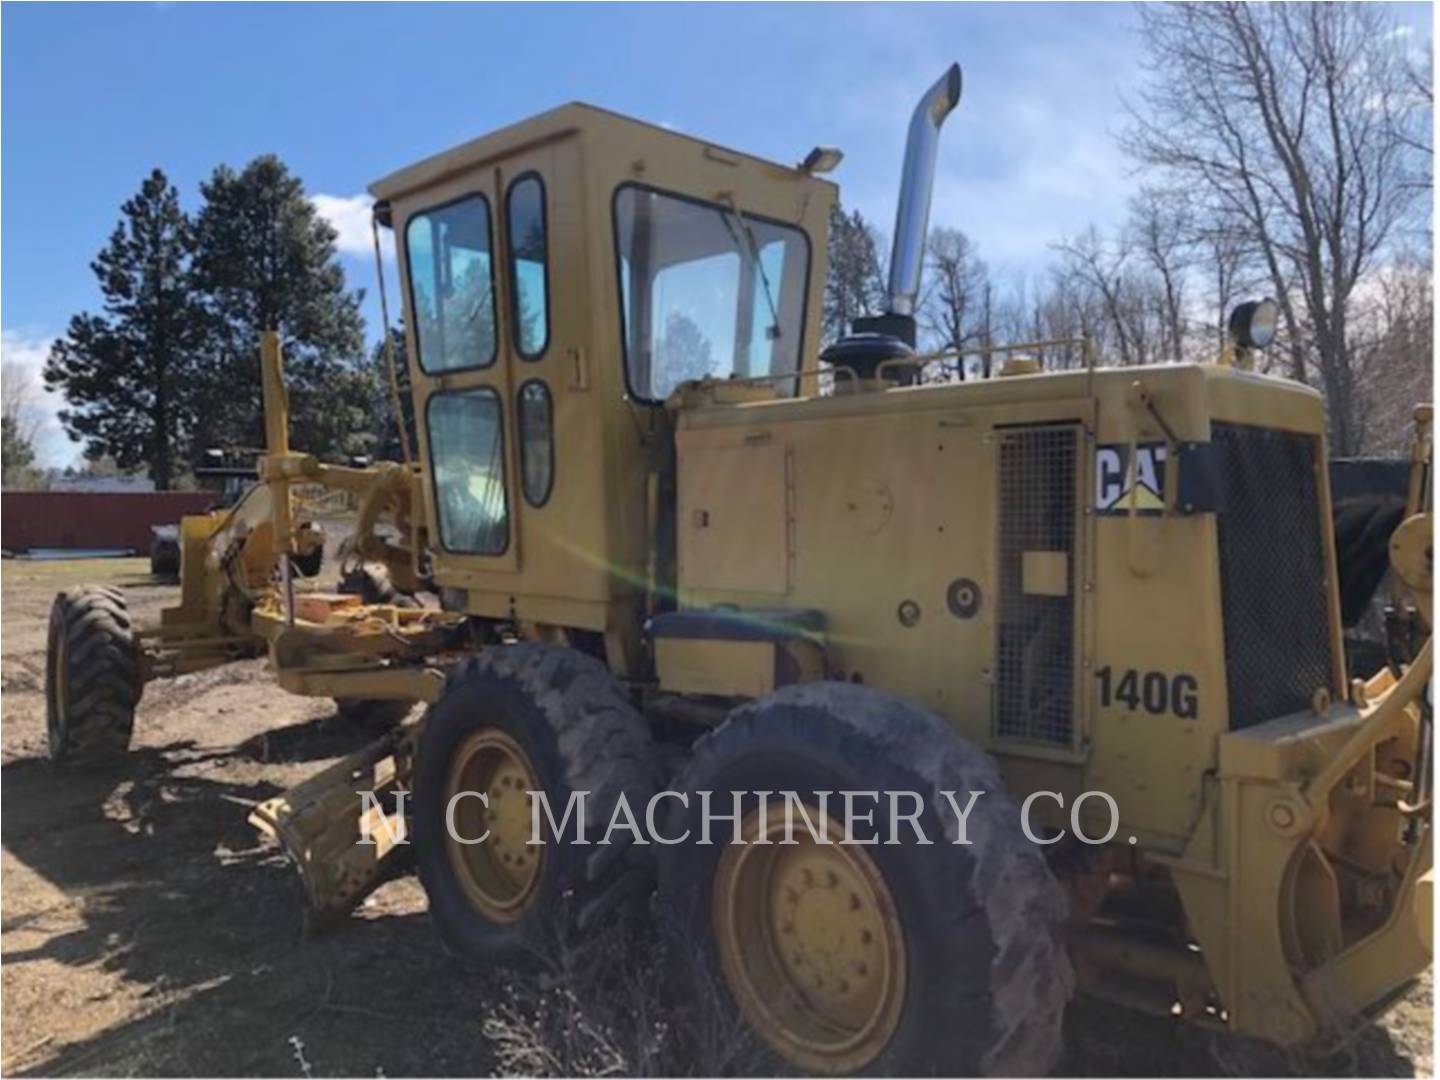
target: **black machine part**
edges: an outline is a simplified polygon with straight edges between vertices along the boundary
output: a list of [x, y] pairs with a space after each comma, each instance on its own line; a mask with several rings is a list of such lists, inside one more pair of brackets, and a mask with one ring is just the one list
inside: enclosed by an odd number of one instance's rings
[[[903, 361], [892, 365], [884, 373], [887, 378], [898, 383], [910, 384], [919, 373], [915, 365], [902, 362], [914, 359], [916, 352], [912, 345], [893, 333], [859, 329], [865, 323], [878, 322], [891, 318], [898, 320], [903, 317], [881, 317], [871, 320], [856, 320], [854, 332], [827, 347], [821, 354], [820, 361], [833, 366], [850, 368], [860, 379], [875, 379], [881, 364], [890, 361]], [[914, 320], [910, 320], [912, 337]]]

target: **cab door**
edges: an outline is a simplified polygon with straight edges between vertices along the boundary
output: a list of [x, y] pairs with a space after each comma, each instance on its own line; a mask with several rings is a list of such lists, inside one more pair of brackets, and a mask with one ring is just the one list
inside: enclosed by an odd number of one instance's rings
[[483, 614], [598, 629], [606, 627], [614, 584], [609, 548], [615, 499], [606, 497], [607, 427], [599, 402], [620, 397], [620, 386], [602, 387], [593, 374], [591, 272], [580, 141], [568, 131], [547, 142], [527, 146], [406, 200], [402, 260], [412, 313], [409, 340], [422, 454], [428, 464], [427, 511], [438, 584], [466, 589], [468, 610]]
[[510, 591], [517, 617], [602, 629], [613, 586], [607, 550], [613, 495], [608, 501], [605, 467], [608, 451], [602, 403], [619, 398], [621, 387], [601, 385], [592, 375], [591, 238], [594, 227], [585, 214], [581, 146], [578, 138], [563, 136], [505, 157], [494, 169], [502, 256], [499, 262], [504, 331], [500, 347], [508, 370], [515, 500], [513, 513], [521, 556], [519, 579]]
[[[556, 477], [555, 444], [556, 396], [566, 390], [571, 372], [564, 370], [560, 359], [566, 354], [568, 319], [558, 317], [551, 300], [552, 284], [556, 275], [555, 244], [551, 232], [556, 169], [551, 148], [543, 147], [505, 159], [495, 171], [500, 211], [498, 218], [502, 251], [499, 291], [504, 305], [505, 330], [501, 344], [510, 381], [510, 395], [507, 407], [515, 434], [513, 450], [520, 530], [528, 538], [540, 518], [533, 512], [543, 510], [550, 501]], [[560, 274], [568, 271], [561, 259]]]
[[497, 195], [491, 173], [476, 172], [439, 186], [416, 201], [403, 220], [402, 271], [411, 316], [407, 340], [422, 454], [428, 465], [427, 512], [432, 544], [444, 562], [480, 571], [514, 572], [520, 564], [514, 520], [513, 466], [508, 448], [510, 381], [500, 294], [496, 218]]

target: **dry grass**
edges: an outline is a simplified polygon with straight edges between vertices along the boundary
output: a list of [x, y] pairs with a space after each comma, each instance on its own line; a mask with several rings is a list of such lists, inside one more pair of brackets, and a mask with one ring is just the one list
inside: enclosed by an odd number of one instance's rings
[[716, 982], [697, 960], [700, 950], [657, 917], [652, 923], [606, 926], [580, 949], [558, 946], [546, 957], [536, 957], [537, 974], [506, 983], [503, 999], [488, 1012], [483, 1025], [502, 1074], [517, 1076], [747, 1076], [775, 1074], [778, 1065], [732, 1009]]

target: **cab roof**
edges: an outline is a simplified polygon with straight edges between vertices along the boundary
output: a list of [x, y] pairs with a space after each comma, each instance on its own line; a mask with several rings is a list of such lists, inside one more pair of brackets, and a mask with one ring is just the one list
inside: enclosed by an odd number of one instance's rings
[[796, 178], [827, 184], [831, 182], [807, 174], [795, 167], [762, 158], [582, 102], [571, 102], [527, 118], [395, 171], [371, 184], [367, 190], [378, 200], [394, 199], [442, 181], [460, 173], [501, 160], [520, 151], [573, 136], [586, 131], [601, 131], [618, 126], [627, 127], [650, 138], [682, 142]]

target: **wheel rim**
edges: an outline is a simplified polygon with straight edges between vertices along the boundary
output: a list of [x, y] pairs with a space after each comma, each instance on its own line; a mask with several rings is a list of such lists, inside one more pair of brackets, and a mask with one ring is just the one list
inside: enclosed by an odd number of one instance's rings
[[[712, 910], [722, 971], [740, 1009], [757, 1032], [787, 1060], [813, 1071], [846, 1072], [865, 1067], [886, 1047], [898, 1023], [905, 992], [904, 937], [891, 895], [881, 872], [864, 848], [832, 842], [842, 834], [833, 818], [824, 826], [831, 843], [817, 843], [798, 819], [791, 844], [776, 843], [786, 835], [783, 803], [769, 804], [764, 842], [760, 844], [759, 813], [753, 810], [742, 822], [743, 844], [727, 845], [716, 870]], [[808, 807], [817, 828], [825, 816]]]
[[[486, 728], [467, 737], [453, 757], [445, 788], [445, 805], [448, 809], [457, 795], [467, 792], [485, 793], [489, 805], [466, 795], [453, 804], [454, 833], [447, 828], [446, 847], [451, 866], [468, 900], [486, 918], [499, 922], [511, 922], [521, 917], [533, 900], [543, 858], [544, 846], [531, 846], [531, 792], [539, 790], [539, 782], [525, 752], [513, 738], [498, 729]], [[489, 831], [489, 837], [481, 843], [461, 843], [459, 839], [474, 840]]]

